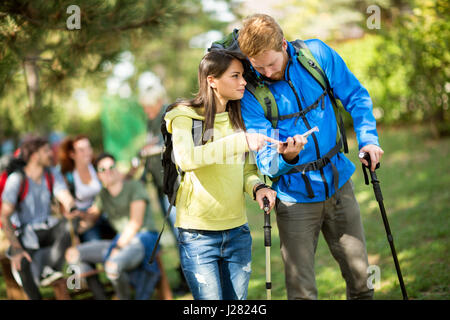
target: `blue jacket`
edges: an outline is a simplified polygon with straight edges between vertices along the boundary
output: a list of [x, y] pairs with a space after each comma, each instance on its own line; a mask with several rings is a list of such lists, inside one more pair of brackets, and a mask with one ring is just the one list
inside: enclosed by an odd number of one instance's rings
[[[314, 192], [314, 198], [309, 199], [304, 180], [299, 172], [287, 174], [294, 166], [319, 159], [332, 149], [336, 145], [337, 123], [333, 107], [327, 94], [324, 108], [317, 107], [306, 114], [306, 120], [311, 127], [318, 126], [320, 131], [314, 133], [316, 140], [312, 135], [308, 137], [308, 142], [300, 153], [298, 162], [294, 164], [287, 163], [275, 149], [267, 146], [256, 153], [256, 163], [262, 174], [266, 175], [272, 178], [281, 177], [272, 185], [278, 194], [278, 198], [284, 201], [304, 203], [309, 202], [320, 202], [329, 198], [335, 193], [333, 171], [330, 163], [323, 168], [323, 177], [319, 170], [306, 172]], [[368, 92], [351, 72], [341, 57], [332, 49], [320, 40], [313, 39], [304, 41], [326, 74], [336, 97], [341, 100], [346, 110], [351, 114], [358, 142], [360, 148], [369, 144], [379, 145], [375, 119], [372, 113], [372, 102]], [[323, 91], [319, 84], [299, 62], [295, 56], [294, 48], [289, 41], [287, 50], [289, 58], [284, 80], [277, 81], [269, 84], [269, 88], [277, 101], [279, 115], [291, 114], [299, 111], [296, 93], [303, 109], [314, 103]], [[247, 130], [251, 132], [259, 132], [283, 141], [297, 134], [302, 134], [308, 130], [304, 121], [293, 118], [278, 121], [277, 130], [273, 129], [270, 121], [265, 118], [263, 109], [252, 93], [246, 90], [241, 103], [242, 116]], [[339, 172], [339, 189], [347, 182], [355, 170], [354, 164], [345, 157], [341, 152], [330, 159]], [[287, 84], [290, 79], [296, 92]]]

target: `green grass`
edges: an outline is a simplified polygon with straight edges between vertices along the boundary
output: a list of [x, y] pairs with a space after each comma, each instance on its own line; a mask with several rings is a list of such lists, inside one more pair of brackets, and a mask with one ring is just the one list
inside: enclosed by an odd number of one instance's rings
[[[384, 198], [384, 202], [408, 294], [411, 299], [450, 299], [449, 223], [450, 213], [450, 139], [432, 140], [429, 131], [423, 125], [403, 128], [379, 128], [380, 142], [385, 152], [380, 168], [377, 172]], [[397, 276], [378, 205], [375, 199], [372, 186], [365, 186], [360, 163], [357, 157], [357, 145], [352, 130], [348, 130], [350, 152], [348, 156], [357, 167], [353, 178], [356, 196], [360, 205], [366, 238], [370, 264], [377, 265], [381, 271], [381, 287], [375, 291], [375, 299], [402, 299]], [[248, 217], [253, 239], [253, 249], [252, 274], [249, 286], [248, 299], [265, 299], [265, 253], [263, 237], [263, 218], [257, 204], [247, 198]], [[320, 299], [345, 299], [345, 284], [336, 261], [332, 257], [321, 234], [316, 254], [316, 279]], [[272, 299], [286, 299], [284, 268], [280, 253], [280, 243], [274, 214], [271, 219], [272, 225], [272, 242], [271, 255], [272, 277]], [[164, 245], [163, 260], [172, 288], [178, 284], [178, 275], [175, 269], [179, 263], [178, 255], [170, 233], [167, 228], [162, 240]], [[6, 298], [4, 284], [0, 277], [0, 299]], [[156, 213], [155, 217], [159, 226], [162, 220], [160, 213]], [[178, 299], [191, 299], [190, 295], [174, 297]], [[154, 191], [150, 189], [153, 200], [155, 200]], [[155, 205], [155, 211], [160, 210]]]

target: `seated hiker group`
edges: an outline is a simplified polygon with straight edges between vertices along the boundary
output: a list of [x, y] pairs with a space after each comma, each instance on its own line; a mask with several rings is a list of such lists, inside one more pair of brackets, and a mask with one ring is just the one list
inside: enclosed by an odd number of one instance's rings
[[[88, 273], [99, 263], [104, 263], [106, 275], [113, 285], [117, 299], [131, 299], [130, 284], [134, 289], [134, 299], [149, 299], [159, 279], [160, 271], [156, 263], [148, 263], [157, 236], [150, 212], [150, 201], [146, 190], [140, 181], [124, 179], [115, 166], [114, 155], [103, 153], [95, 160], [95, 169], [92, 163], [92, 150], [87, 136], [79, 136], [74, 141], [69, 139], [64, 142], [60, 150], [63, 155], [67, 150], [70, 157], [61, 157], [61, 171], [51, 167], [52, 153], [48, 141], [40, 137], [30, 137], [21, 144], [19, 155], [11, 161], [7, 180], [2, 193], [2, 213], [1, 218], [3, 231], [10, 242], [10, 247], [7, 253], [11, 260], [12, 269], [16, 271], [25, 292], [30, 299], [41, 299], [39, 285], [46, 285], [62, 275], [61, 271], [65, 263], [79, 267], [78, 276], [83, 273]], [[107, 299], [106, 294], [97, 274], [86, 277], [88, 287], [96, 299]], [[63, 213], [64, 218], [59, 218], [52, 214], [52, 201], [53, 197], [59, 202], [62, 208], [55, 210]]]
[[[318, 39], [287, 41], [276, 21], [268, 15], [256, 14], [246, 18], [241, 29], [233, 31], [226, 39], [215, 42], [200, 61], [198, 72], [198, 92], [193, 99], [181, 99], [164, 108], [141, 100], [151, 123], [149, 131], [161, 147], [147, 162], [157, 188], [162, 210], [176, 239], [179, 254], [181, 282], [186, 283], [194, 299], [246, 299], [251, 275], [252, 239], [247, 219], [245, 200], [245, 192], [263, 209], [265, 197], [276, 215], [288, 299], [318, 299], [313, 260], [321, 230], [346, 283], [347, 299], [373, 299], [373, 290], [367, 286], [368, 259], [359, 206], [355, 198], [351, 178], [356, 166], [344, 155], [348, 150], [341, 111], [347, 111], [352, 116], [359, 152], [369, 153], [373, 170], [383, 154], [380, 147], [370, 96], [336, 51]], [[78, 266], [84, 275], [101, 263], [118, 299], [149, 299], [161, 272], [151, 256], [159, 241], [152, 215], [149, 196], [142, 181], [127, 179], [118, 169], [113, 155], [104, 152], [93, 161], [93, 153], [88, 137], [81, 135], [73, 139], [66, 139], [60, 147], [58, 168], [52, 167], [52, 153], [48, 141], [38, 137], [26, 139], [7, 170], [1, 198], [1, 224], [10, 245], [7, 253], [29, 299], [41, 299], [39, 287], [56, 277], [65, 263]], [[105, 291], [97, 273], [86, 277], [87, 285], [96, 299], [107, 299]], [[52, 213], [52, 203], [57, 201], [64, 218], [56, 218]], [[303, 134], [314, 127], [319, 128], [308, 136]]]

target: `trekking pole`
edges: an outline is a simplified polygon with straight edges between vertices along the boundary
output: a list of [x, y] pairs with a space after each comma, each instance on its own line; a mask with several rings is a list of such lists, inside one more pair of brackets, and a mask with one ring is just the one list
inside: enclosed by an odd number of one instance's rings
[[264, 241], [266, 253], [266, 286], [267, 300], [271, 300], [271, 286], [272, 288], [271, 279], [271, 264], [270, 259], [271, 239], [271, 235], [270, 212], [270, 203], [267, 197], [263, 198], [264, 221]]
[[75, 228], [74, 224], [77, 225], [76, 221], [74, 217], [68, 217], [67, 220], [69, 225], [69, 229], [71, 242], [71, 246], [74, 247], [78, 244], [76, 239]]
[[[408, 300], [406, 288], [403, 279], [395, 248], [392, 234], [390, 228], [385, 209], [383, 201], [383, 197], [381, 192], [380, 183], [375, 172], [376, 171], [371, 172], [371, 163], [370, 154], [363, 152], [359, 153], [359, 159], [364, 159], [368, 162], [368, 166], [362, 165], [365, 180], [365, 184], [369, 186], [369, 181], [366, 169], [368, 169], [370, 173], [371, 177], [371, 182], [373, 186], [374, 191], [377, 202], [378, 202], [387, 236], [388, 241], [390, 246], [393, 258], [399, 281], [402, 293], [403, 300]], [[381, 164], [377, 163], [375, 170], [379, 168]]]

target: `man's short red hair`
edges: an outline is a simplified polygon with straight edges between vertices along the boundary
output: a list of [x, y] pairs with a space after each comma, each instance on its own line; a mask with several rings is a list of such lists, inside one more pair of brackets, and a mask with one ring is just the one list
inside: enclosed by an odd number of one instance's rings
[[243, 22], [243, 27], [239, 32], [239, 36], [238, 40], [241, 51], [248, 57], [255, 57], [268, 50], [282, 51], [282, 46], [284, 37], [282, 29], [279, 25], [271, 16], [264, 14], [255, 14], [246, 18]]

